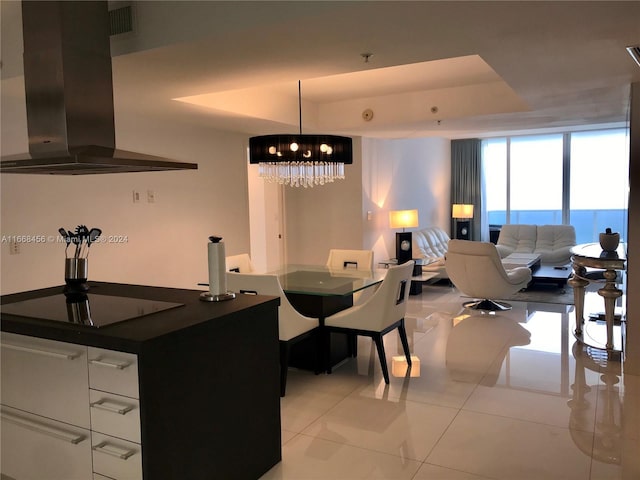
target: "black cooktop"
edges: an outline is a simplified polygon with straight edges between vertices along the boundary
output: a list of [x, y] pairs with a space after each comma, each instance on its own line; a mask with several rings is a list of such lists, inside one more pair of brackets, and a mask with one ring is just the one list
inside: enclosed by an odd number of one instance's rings
[[97, 328], [178, 307], [185, 304], [162, 301], [89, 293], [79, 296], [67, 296], [63, 294], [59, 294], [33, 299], [1, 305], [2, 312], [18, 316], [63, 322]]

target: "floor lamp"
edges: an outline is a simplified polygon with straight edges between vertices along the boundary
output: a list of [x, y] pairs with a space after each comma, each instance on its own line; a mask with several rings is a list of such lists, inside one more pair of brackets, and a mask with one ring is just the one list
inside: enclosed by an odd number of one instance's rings
[[405, 232], [405, 228], [413, 228], [418, 227], [418, 209], [410, 210], [390, 211], [389, 218], [390, 227], [394, 229], [402, 228], [403, 232], [396, 232], [396, 257], [398, 264], [402, 264], [412, 259], [412, 232]]
[[455, 221], [455, 239], [471, 240], [471, 220], [473, 217], [474, 206], [471, 204], [453, 204], [452, 209], [452, 217]]

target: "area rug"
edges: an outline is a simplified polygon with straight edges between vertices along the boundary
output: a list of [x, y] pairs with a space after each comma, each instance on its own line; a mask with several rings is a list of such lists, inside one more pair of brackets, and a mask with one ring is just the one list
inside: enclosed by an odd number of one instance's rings
[[573, 290], [568, 284], [564, 288], [550, 287], [549, 288], [535, 287], [520, 291], [501, 300], [536, 303], [544, 303], [570, 305], [574, 305], [574, 297]]
[[528, 289], [519, 291], [512, 295], [504, 298], [494, 299], [495, 300], [499, 300], [516, 302], [543, 303], [569, 305], [574, 305], [574, 300], [573, 289], [568, 285], [562, 288], [554, 286], [535, 286]]

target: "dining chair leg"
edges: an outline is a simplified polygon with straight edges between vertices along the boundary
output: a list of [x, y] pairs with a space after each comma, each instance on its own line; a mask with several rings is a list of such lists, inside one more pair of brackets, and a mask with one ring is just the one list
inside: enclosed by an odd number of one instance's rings
[[411, 365], [411, 358], [405, 326], [403, 318], [400, 323], [398, 327], [399, 334], [407, 362], [410, 367]]
[[383, 343], [382, 334], [377, 333], [372, 337], [376, 345], [385, 381], [386, 384], [389, 384], [389, 376], [385, 352]]
[[284, 341], [280, 341], [280, 396], [285, 397], [287, 379], [288, 367], [289, 356], [290, 348], [289, 343]]

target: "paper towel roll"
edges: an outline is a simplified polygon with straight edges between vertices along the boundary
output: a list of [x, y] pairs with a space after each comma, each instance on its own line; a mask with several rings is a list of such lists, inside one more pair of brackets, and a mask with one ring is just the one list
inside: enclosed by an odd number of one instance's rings
[[223, 242], [215, 243], [209, 242], [208, 248], [209, 292], [213, 295], [219, 295], [226, 294], [227, 290], [226, 285], [225, 247]]

